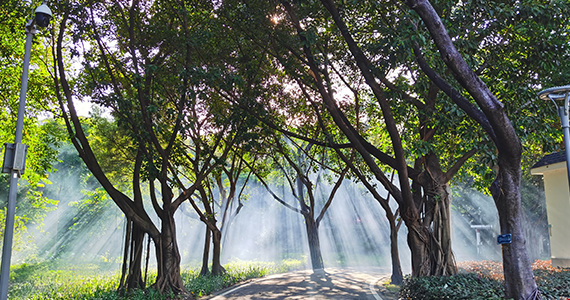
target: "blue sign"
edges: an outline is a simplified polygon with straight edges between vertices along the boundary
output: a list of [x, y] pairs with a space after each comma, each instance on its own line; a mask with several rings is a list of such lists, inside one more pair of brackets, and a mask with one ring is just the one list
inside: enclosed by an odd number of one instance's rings
[[512, 242], [512, 234], [502, 234], [497, 236], [497, 244], [511, 244]]

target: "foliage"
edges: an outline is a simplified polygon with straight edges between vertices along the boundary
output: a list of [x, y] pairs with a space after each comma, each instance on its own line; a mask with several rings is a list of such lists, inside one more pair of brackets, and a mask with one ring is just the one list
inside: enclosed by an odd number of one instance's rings
[[556, 269], [553, 268], [549, 269], [538, 269], [534, 271], [536, 278], [537, 284], [543, 297], [546, 299], [566, 299], [570, 298], [570, 287], [568, 283], [570, 282], [570, 269]]
[[399, 294], [402, 299], [426, 299], [495, 299], [502, 299], [503, 287], [501, 282], [479, 276], [473, 273], [467, 274], [460, 274], [448, 277], [436, 277], [438, 276], [425, 277], [407, 278], [401, 289]]
[[97, 297], [101, 299], [120, 299], [115, 294], [115, 290], [119, 277], [116, 275], [97, 275], [99, 276], [88, 275], [88, 272], [92, 272], [95, 266], [83, 266], [77, 269], [59, 269], [56, 261], [50, 262], [42, 262], [12, 266], [11, 273], [9, 295], [9, 299], [89, 299]]
[[475, 273], [480, 276], [495, 280], [500, 280], [500, 281], [504, 280], [503, 272], [501, 263], [497, 261], [469, 261], [465, 262], [458, 262], [458, 268], [463, 272], [471, 273]]
[[[399, 294], [402, 299], [503, 299], [504, 291], [502, 284], [503, 279], [502, 266], [501, 262], [491, 261], [470, 261], [457, 263], [461, 273], [451, 277], [436, 277], [408, 278], [402, 287]], [[570, 280], [570, 269], [552, 267], [550, 261], [537, 260], [532, 266], [533, 270], [540, 292], [544, 299], [563, 299], [570, 298], [570, 287], [567, 285]]]
[[[18, 190], [18, 199], [16, 211], [14, 249], [24, 248], [24, 236], [30, 223], [41, 224], [46, 213], [55, 207], [57, 202], [42, 196], [42, 190], [50, 183], [45, 174], [52, 169], [52, 164], [56, 161], [58, 142], [64, 137], [49, 120], [50, 114], [54, 101], [51, 77], [45, 66], [50, 64], [50, 49], [45, 42], [45, 31], [40, 31], [35, 36], [31, 51], [29, 77], [24, 122], [23, 143], [29, 146], [26, 159], [26, 168], [25, 173], [22, 177], [23, 181]], [[24, 28], [37, 2], [31, 5], [20, 1], [9, 0], [1, 2], [0, 7], [0, 141], [13, 143], [19, 104], [20, 88], [24, 51], [24, 46], [26, 38]], [[2, 174], [0, 182], [0, 207], [2, 211], [0, 221], [0, 241], [4, 233], [5, 219], [5, 207], [8, 196], [8, 175]]]

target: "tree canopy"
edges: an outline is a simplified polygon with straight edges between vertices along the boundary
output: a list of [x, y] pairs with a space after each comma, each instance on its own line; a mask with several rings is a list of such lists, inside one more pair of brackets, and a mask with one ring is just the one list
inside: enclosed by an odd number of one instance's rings
[[[521, 167], [528, 167], [538, 155], [560, 149], [559, 122], [550, 104], [535, 99], [536, 92], [543, 87], [566, 84], [570, 69], [565, 62], [569, 59], [568, 13], [570, 6], [567, 0], [436, 1], [268, 1], [246, 0], [208, 1], [117, 1], [65, 1], [58, 4], [53, 58], [39, 42], [33, 52], [36, 63], [29, 95], [31, 102], [26, 136], [30, 145], [30, 182], [39, 183], [52, 164], [57, 137], [56, 123], [37, 120], [57, 96], [66, 131], [84, 163], [131, 224], [125, 238], [132, 246], [129, 276], [127, 286], [140, 286], [140, 249], [145, 234], [154, 240], [159, 266], [158, 288], [182, 292], [174, 215], [181, 204], [187, 201], [214, 236], [214, 252], [219, 252], [226, 211], [235, 197], [239, 176], [251, 172], [261, 181], [271, 178], [270, 166], [281, 168], [291, 183], [297, 180], [305, 187], [297, 187], [298, 210], [318, 225], [310, 177], [326, 166], [344, 176], [364, 184], [385, 210], [395, 236], [399, 216], [407, 226], [414, 276], [448, 275], [456, 272], [450, 237], [451, 185], [462, 181], [494, 196], [501, 220], [501, 231], [521, 235]], [[4, 4], [2, 40], [0, 83], [4, 108], [0, 122], [0, 134], [9, 133], [18, 82], [12, 74], [17, 71], [22, 45], [12, 37], [14, 22], [21, 22], [29, 9], [13, 1]], [[530, 297], [535, 290], [522, 240], [504, 248], [507, 295], [517, 298]], [[76, 101], [94, 102], [112, 115], [108, 120], [96, 114], [90, 120], [77, 115]], [[213, 274], [223, 273], [215, 254]], [[220, 195], [220, 210], [216, 210], [215, 185]], [[387, 177], [395, 171], [397, 182]]]

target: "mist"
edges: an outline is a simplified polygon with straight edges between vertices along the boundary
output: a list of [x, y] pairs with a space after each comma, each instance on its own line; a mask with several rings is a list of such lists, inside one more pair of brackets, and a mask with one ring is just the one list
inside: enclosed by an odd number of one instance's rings
[[[469, 187], [460, 185], [452, 188], [453, 197], [452, 202], [452, 247], [457, 261], [502, 260], [501, 246], [497, 244], [497, 236], [501, 234], [497, 210], [493, 198]], [[544, 191], [528, 182], [523, 181], [521, 190], [525, 223], [523, 221], [527, 249], [531, 260], [544, 259], [550, 259], [550, 252], [548, 230], [548, 224], [545, 209], [546, 205]], [[480, 237], [479, 244], [477, 244], [477, 230]], [[471, 228], [482, 225], [488, 228]]]
[[[14, 263], [31, 262], [45, 260], [58, 260], [70, 265], [96, 264], [102, 270], [119, 271], [124, 249], [125, 217], [97, 184], [75, 172], [60, 173], [52, 176], [53, 185], [46, 189], [46, 196], [57, 198], [57, 207], [46, 215], [43, 226], [29, 226], [27, 244], [22, 250], [13, 252]], [[222, 264], [236, 261], [279, 262], [286, 260], [300, 261], [306, 268], [310, 267], [309, 247], [303, 217], [279, 203], [259, 184], [251, 180], [246, 188], [243, 208], [222, 227]], [[389, 225], [382, 208], [363, 186], [345, 179], [319, 226], [320, 244], [325, 267], [348, 267], [361, 268], [378, 267], [390, 272], [390, 252]], [[501, 260], [501, 248], [496, 243], [496, 237], [499, 233], [498, 215], [492, 198], [467, 187], [454, 187], [452, 205], [452, 246], [457, 261], [480, 260]], [[206, 228], [188, 202], [184, 202], [175, 215], [182, 268], [195, 269], [201, 267]], [[531, 259], [549, 258], [548, 234], [546, 220], [540, 208], [544, 199], [543, 193], [538, 189], [527, 186], [526, 197], [538, 203], [538, 207], [526, 214], [533, 225], [526, 229], [530, 253], [535, 253]], [[411, 273], [410, 252], [406, 241], [407, 231], [404, 224], [399, 231], [399, 248], [403, 273]], [[332, 186], [323, 183], [316, 192], [319, 213]], [[294, 206], [296, 200], [281, 185], [272, 187], [286, 202]], [[143, 256], [150, 255], [151, 268], [155, 264], [154, 245], [149, 246], [150, 253], [146, 253], [147, 236]], [[156, 225], [160, 226], [159, 220], [154, 214], [149, 200], [144, 204]], [[488, 228], [479, 229], [479, 244], [477, 244], [477, 230], [473, 225], [488, 225]], [[234, 200], [229, 210], [235, 212], [237, 205]], [[538, 248], [529, 244], [538, 243]], [[379, 191], [385, 196], [387, 191]], [[222, 219], [218, 216], [218, 226]]]

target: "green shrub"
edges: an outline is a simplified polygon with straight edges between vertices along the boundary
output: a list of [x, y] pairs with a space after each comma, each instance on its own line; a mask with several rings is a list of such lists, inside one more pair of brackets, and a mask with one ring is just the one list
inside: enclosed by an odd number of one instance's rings
[[498, 281], [481, 277], [476, 274], [460, 274], [453, 276], [440, 276], [421, 277], [413, 278], [407, 277], [401, 288], [399, 295], [402, 299], [428, 300], [445, 299], [464, 300], [479, 299], [503, 299], [504, 293], [504, 289], [502, 283]]
[[570, 269], [566, 268], [567, 269], [545, 270], [534, 270], [535, 278], [540, 291], [544, 299], [570, 299]]

